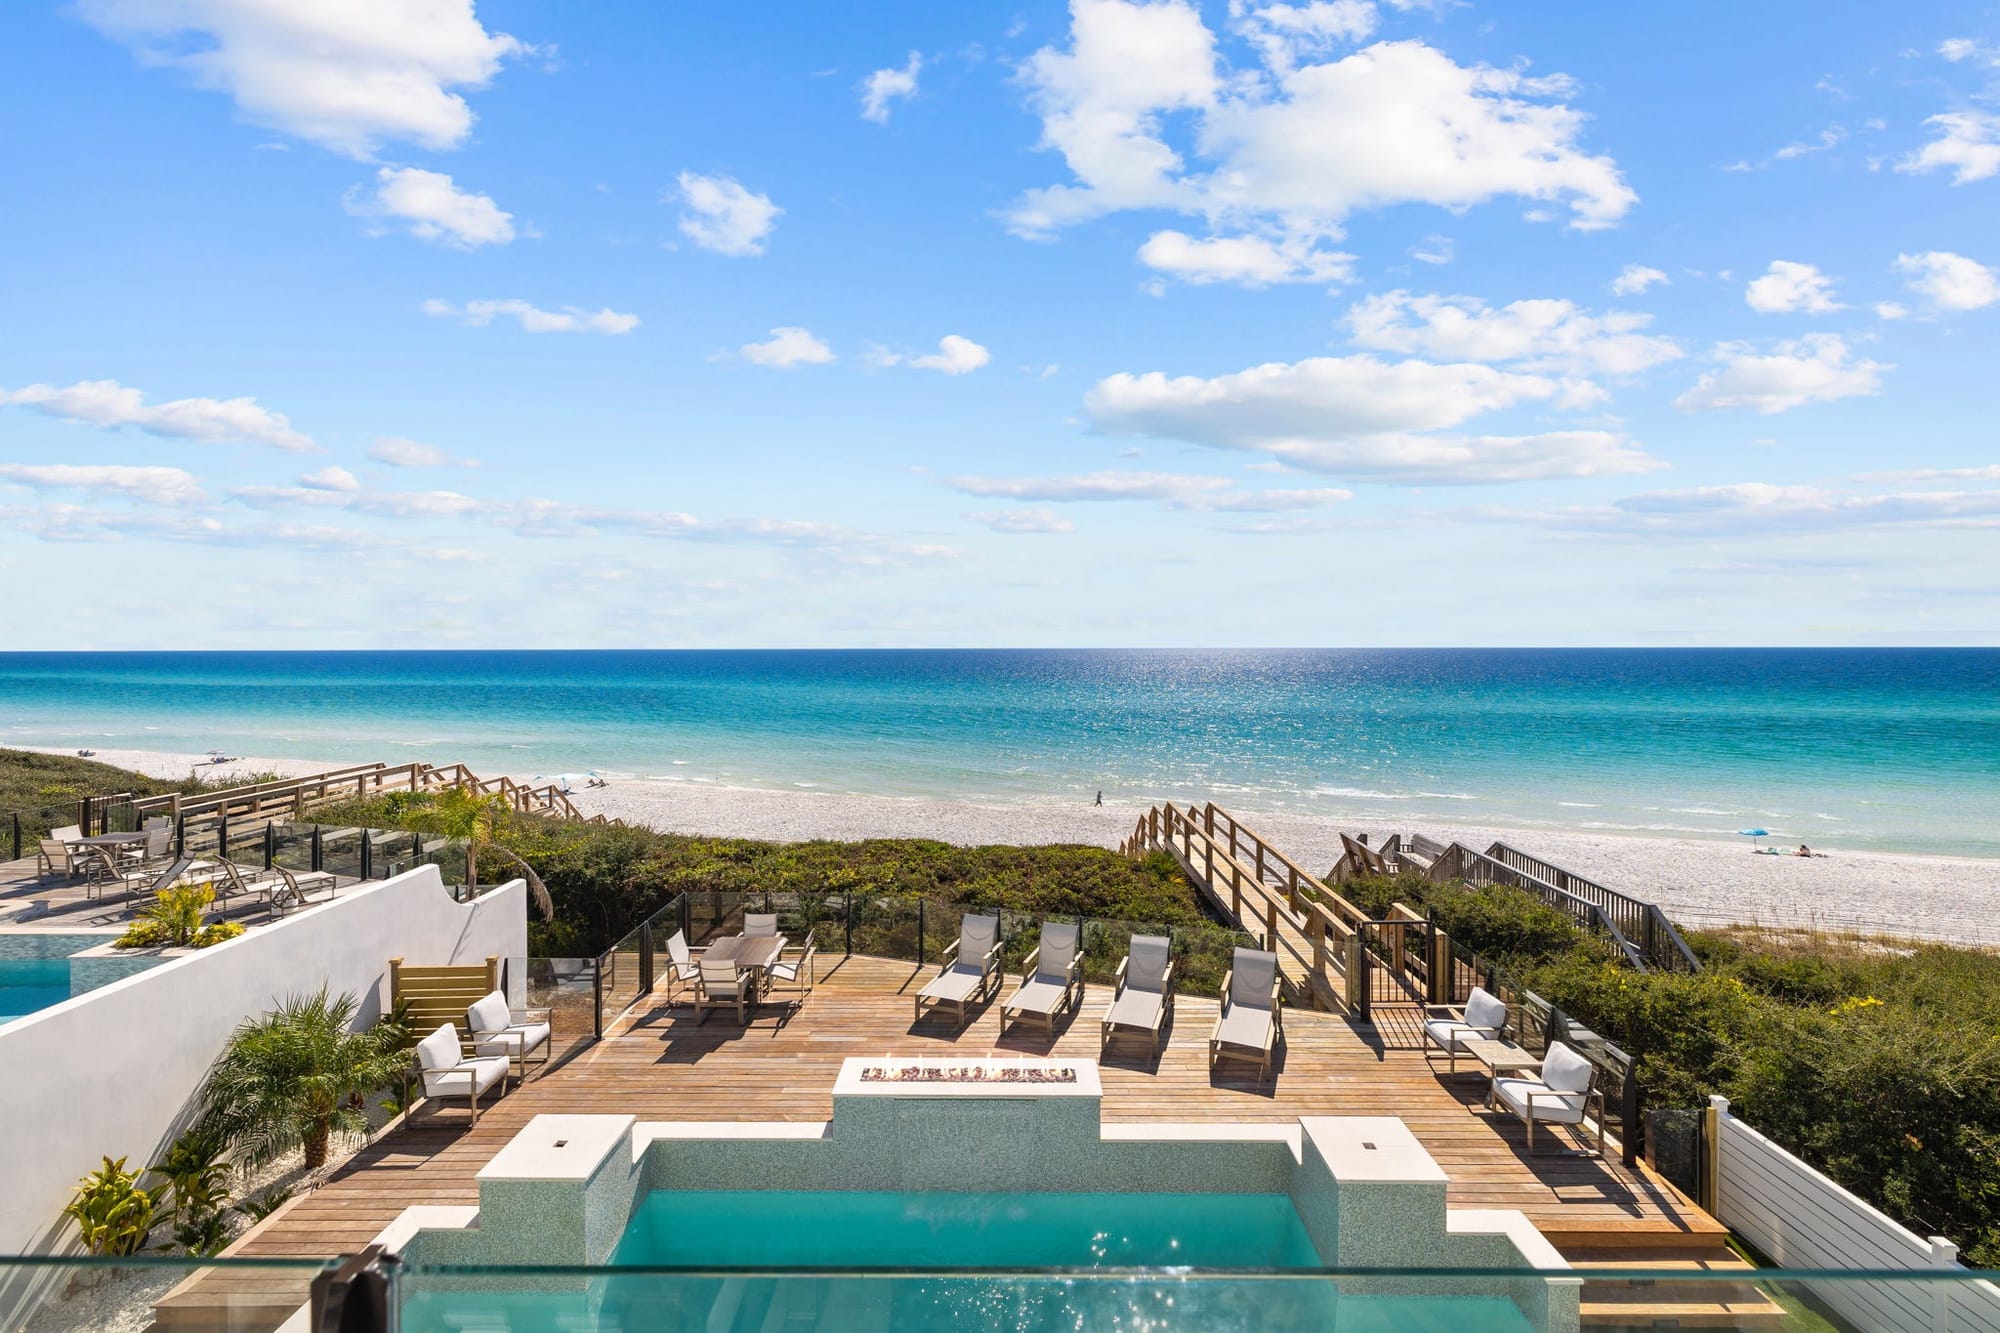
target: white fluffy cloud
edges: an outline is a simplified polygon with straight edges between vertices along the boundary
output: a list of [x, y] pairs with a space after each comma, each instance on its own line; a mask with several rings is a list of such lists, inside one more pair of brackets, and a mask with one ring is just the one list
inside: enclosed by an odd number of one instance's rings
[[1416, 295], [1399, 290], [1363, 299], [1346, 316], [1356, 342], [1362, 346], [1451, 360], [1516, 363], [1528, 369], [1580, 375], [1629, 375], [1684, 355], [1673, 339], [1643, 333], [1652, 320], [1650, 315], [1622, 312], [1594, 315], [1563, 299], [1522, 300], [1494, 309], [1473, 296]]
[[473, 0], [224, 0], [77, 0], [81, 16], [100, 31], [133, 45], [144, 62], [188, 71], [200, 86], [229, 95], [247, 121], [295, 135], [359, 159], [384, 142], [407, 141], [431, 149], [457, 148], [470, 132], [474, 116], [457, 89], [484, 88], [506, 59], [527, 49], [513, 37], [487, 31], [475, 16]]
[[1351, 499], [1353, 492], [1338, 488], [1309, 488], [1251, 491], [1242, 489], [1229, 477], [1134, 471], [1101, 471], [1093, 473], [1037, 478], [956, 477], [950, 485], [969, 495], [1029, 501], [1061, 502], [1153, 501], [1171, 509], [1205, 512], [1283, 512], [1326, 507]]
[[114, 380], [83, 381], [61, 388], [39, 383], [11, 391], [0, 389], [0, 403], [26, 406], [46, 415], [107, 428], [127, 426], [158, 436], [211, 443], [247, 442], [291, 452], [310, 452], [318, 448], [310, 438], [292, 429], [288, 417], [260, 406], [254, 399], [186, 398], [148, 405], [141, 390], [124, 386]]
[[862, 84], [862, 117], [875, 123], [886, 125], [889, 121], [892, 103], [914, 97], [918, 91], [918, 81], [923, 62], [920, 52], [910, 51], [903, 67], [878, 69], [869, 74]]
[[[1260, 237], [1279, 253], [1308, 253], [1340, 235], [1347, 216], [1361, 209], [1422, 202], [1456, 210], [1506, 195], [1567, 205], [1573, 227], [1590, 228], [1614, 224], [1636, 199], [1612, 160], [1579, 148], [1584, 116], [1562, 102], [1569, 82], [1483, 66], [1462, 66], [1420, 41], [1381, 42], [1333, 60], [1319, 58], [1368, 29], [1364, 5], [1323, 4], [1238, 7], [1236, 31], [1256, 50], [1259, 69], [1225, 78], [1215, 36], [1189, 0], [1073, 0], [1069, 48], [1043, 48], [1020, 71], [1042, 125], [1042, 146], [1062, 154], [1074, 180], [1028, 192], [1006, 213], [1009, 226], [1023, 236], [1046, 237], [1067, 225], [1123, 209], [1167, 209], [1203, 216], [1216, 238]], [[1273, 281], [1268, 265], [1238, 265], [1253, 281]]]
[[1607, 505], [1540, 511], [1487, 511], [1482, 517], [1568, 530], [1647, 538], [1697, 538], [1774, 536], [1873, 527], [2000, 527], [2000, 490], [1907, 492], [1877, 495], [1833, 490], [1814, 486], [1743, 483], [1638, 494]]
[[616, 312], [606, 308], [593, 312], [577, 307], [567, 306], [558, 311], [545, 310], [519, 299], [468, 301], [461, 306], [439, 299], [430, 299], [422, 303], [424, 313], [437, 317], [456, 318], [469, 325], [484, 326], [502, 316], [515, 318], [522, 330], [529, 333], [574, 332], [621, 335], [638, 327], [641, 321], [636, 315]]
[[478, 467], [477, 460], [455, 457], [436, 446], [401, 437], [379, 437], [367, 452], [371, 459], [397, 468], [462, 467]]
[[991, 356], [987, 348], [962, 335], [950, 334], [941, 338], [938, 352], [914, 357], [882, 349], [875, 350], [867, 358], [871, 364], [884, 367], [903, 365], [937, 371], [954, 376], [968, 373], [990, 364]]
[[772, 329], [772, 337], [765, 342], [744, 344], [738, 351], [743, 358], [756, 364], [784, 369], [803, 364], [824, 364], [834, 360], [835, 356], [830, 347], [803, 327], [785, 326]]
[[1562, 404], [1576, 397], [1574, 385], [1556, 378], [1467, 363], [1388, 362], [1367, 354], [1272, 363], [1217, 377], [1117, 374], [1099, 381], [1085, 400], [1092, 422], [1107, 432], [1175, 438], [1209, 446], [1265, 453], [1291, 466], [1348, 477], [1416, 483], [1459, 484], [1618, 474], [1651, 470], [1660, 464], [1613, 432], [1594, 430], [1557, 431], [1528, 436], [1446, 434], [1477, 416], [1523, 404]]
[[418, 238], [462, 249], [511, 242], [517, 233], [511, 215], [498, 207], [491, 197], [459, 189], [450, 175], [416, 168], [380, 167], [374, 192], [351, 191], [345, 202], [351, 214], [375, 221], [378, 227], [400, 226]]
[[1047, 534], [1074, 532], [1074, 523], [1045, 508], [1025, 508], [999, 511], [987, 511], [968, 513], [966, 519], [982, 524], [996, 532], [1010, 534]]
[[182, 506], [198, 504], [208, 499], [196, 478], [182, 469], [162, 466], [56, 465], [0, 464], [0, 481], [40, 490], [78, 490], [103, 495], [109, 495], [156, 506]]
[[1312, 240], [1297, 238], [1274, 238], [1249, 234], [1196, 238], [1170, 228], [1153, 233], [1137, 252], [1140, 262], [1157, 271], [1194, 284], [1227, 282], [1257, 289], [1274, 283], [1307, 282], [1339, 283], [1351, 280], [1354, 255], [1326, 249]]
[[1659, 269], [1637, 264], [1627, 264], [1610, 283], [1611, 292], [1618, 295], [1639, 295], [1652, 286], [1667, 284], [1670, 280], [1667, 274]]
[[300, 477], [300, 485], [315, 489], [348, 492], [361, 490], [361, 484], [352, 472], [337, 465], [332, 465]]
[[1908, 286], [1940, 309], [1962, 311], [1982, 308], [2000, 301], [2000, 272], [1964, 256], [1949, 252], [1933, 251], [1919, 254], [1900, 254], [1894, 267], [1909, 278]]
[[1837, 335], [1819, 334], [1780, 344], [1771, 354], [1760, 354], [1739, 344], [1726, 344], [1718, 349], [1724, 361], [1722, 368], [1702, 375], [1695, 385], [1676, 399], [1674, 405], [1684, 411], [1747, 409], [1770, 415], [1808, 404], [1879, 393], [1882, 373], [1894, 367], [1871, 360], [1852, 358], [1844, 341]]
[[1835, 298], [1832, 280], [1811, 264], [1774, 259], [1765, 274], [1748, 283], [1745, 292], [1746, 303], [1758, 313], [1789, 313], [1826, 314], [1845, 308]]
[[1989, 178], [2000, 172], [2000, 114], [1977, 110], [1965, 110], [1934, 115], [1924, 123], [1935, 128], [1936, 138], [1897, 163], [1896, 170], [1908, 173], [1925, 173], [1936, 170], [1952, 170], [1954, 185], [1961, 185]]
[[728, 176], [710, 176], [684, 171], [677, 177], [678, 199], [686, 208], [679, 220], [679, 229], [700, 247], [736, 258], [763, 254], [765, 243], [783, 210], [767, 196], [750, 190]]

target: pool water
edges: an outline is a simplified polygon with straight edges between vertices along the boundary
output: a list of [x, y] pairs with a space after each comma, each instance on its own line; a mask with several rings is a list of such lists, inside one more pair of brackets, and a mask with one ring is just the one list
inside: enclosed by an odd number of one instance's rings
[[[503, 1330], [556, 1329], [610, 1333], [644, 1329], [713, 1333], [781, 1328], [901, 1331], [959, 1326], [1039, 1333], [1093, 1329], [1196, 1330], [1307, 1330], [1524, 1333], [1532, 1327], [1505, 1297], [1381, 1295], [1344, 1292], [1329, 1278], [1284, 1277], [1284, 1270], [1313, 1269], [1322, 1263], [1287, 1195], [1090, 1193], [1008, 1194], [656, 1191], [642, 1200], [611, 1260], [612, 1268], [765, 1269], [910, 1268], [910, 1276], [704, 1276], [680, 1272], [606, 1273], [583, 1281], [404, 1275], [404, 1333], [499, 1333]], [[963, 1269], [1151, 1269], [1061, 1276], [1038, 1273], [966, 1274]]]
[[0, 1024], [69, 999], [71, 995], [71, 972], [67, 957], [51, 958], [0, 958]]

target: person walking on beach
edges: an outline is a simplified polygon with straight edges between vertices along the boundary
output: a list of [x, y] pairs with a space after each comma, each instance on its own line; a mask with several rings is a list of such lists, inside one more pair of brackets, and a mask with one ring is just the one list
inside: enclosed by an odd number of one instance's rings
[[1100, 789], [1096, 794], [1096, 796], [1094, 804], [1100, 808], [1103, 804], [1103, 799], [1102, 792]]

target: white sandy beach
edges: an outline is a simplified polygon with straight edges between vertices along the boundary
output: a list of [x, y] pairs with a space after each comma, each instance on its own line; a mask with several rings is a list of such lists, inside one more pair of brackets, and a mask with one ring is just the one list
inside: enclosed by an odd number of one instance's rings
[[[1341, 831], [1425, 833], [1442, 841], [1459, 840], [1482, 850], [1496, 838], [1632, 896], [1657, 902], [1674, 918], [1692, 926], [1730, 922], [1820, 926], [2000, 943], [2000, 860], [1849, 850], [1828, 844], [1815, 859], [1753, 854], [1746, 843], [1545, 830], [1526, 833], [1469, 825], [1392, 828], [1240, 809], [1233, 811], [1308, 869], [1321, 874], [1339, 858]], [[580, 809], [672, 832], [786, 841], [924, 836], [958, 844], [1080, 843], [1112, 847], [1130, 833], [1143, 807], [968, 802], [754, 789], [695, 782], [623, 780], [607, 788], [576, 788], [571, 797]], [[292, 759], [248, 757], [213, 767], [204, 756], [132, 750], [99, 750], [96, 760], [160, 777], [184, 777], [191, 771], [218, 778], [260, 771], [301, 776], [341, 765]]]

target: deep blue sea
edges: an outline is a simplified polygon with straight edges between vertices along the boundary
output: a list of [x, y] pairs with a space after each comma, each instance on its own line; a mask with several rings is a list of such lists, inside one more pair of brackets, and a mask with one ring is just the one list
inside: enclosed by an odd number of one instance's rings
[[1560, 650], [958, 651], [690, 651], [0, 654], [0, 744], [149, 749], [349, 761], [462, 760], [481, 770], [897, 795], [1036, 802], [1212, 797], [1242, 808], [1353, 818], [1408, 828], [1454, 823], [1724, 837], [1757, 824], [1782, 837], [1848, 846], [2000, 856], [2000, 649]]

